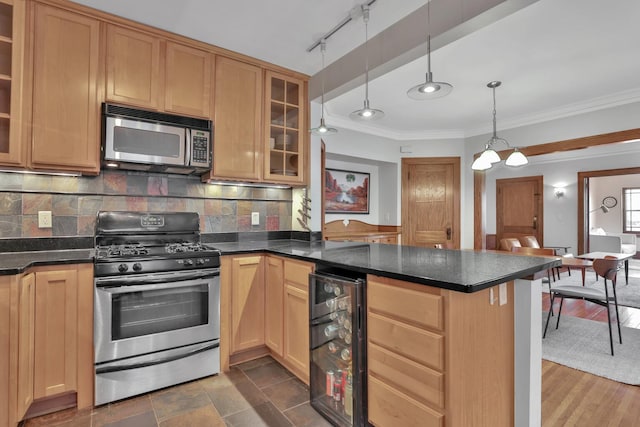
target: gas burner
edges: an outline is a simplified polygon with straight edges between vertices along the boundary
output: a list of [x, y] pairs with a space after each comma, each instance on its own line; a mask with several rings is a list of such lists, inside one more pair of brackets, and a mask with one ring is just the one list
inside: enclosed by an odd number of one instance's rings
[[202, 251], [209, 250], [209, 248], [205, 247], [198, 243], [173, 243], [165, 245], [166, 252], [171, 254], [175, 253], [194, 252], [198, 252]]
[[148, 254], [148, 249], [140, 245], [115, 245], [108, 248], [106, 255], [108, 257], [118, 257], [135, 256], [144, 255]]

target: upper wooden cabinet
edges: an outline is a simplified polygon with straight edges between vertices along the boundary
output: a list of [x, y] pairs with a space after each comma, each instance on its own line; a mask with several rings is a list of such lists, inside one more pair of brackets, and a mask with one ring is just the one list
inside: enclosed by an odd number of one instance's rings
[[212, 80], [214, 55], [209, 52], [163, 39], [153, 35], [115, 25], [107, 24], [106, 100], [133, 105], [149, 109], [200, 117], [210, 118], [212, 110]]
[[268, 181], [295, 183], [303, 183], [305, 178], [305, 167], [306, 142], [308, 138], [306, 126], [306, 85], [304, 81], [273, 72], [267, 71], [265, 77], [266, 84], [265, 97], [265, 135], [264, 178]]
[[15, 166], [24, 165], [24, 159], [21, 141], [22, 122], [21, 118], [23, 61], [24, 52], [25, 0], [0, 0], [0, 164]]
[[34, 12], [33, 59], [32, 138], [30, 150], [30, 164], [33, 169], [66, 170], [94, 173], [99, 173], [100, 119], [100, 104], [101, 94], [99, 82], [100, 70], [100, 21], [86, 16], [36, 3]]
[[261, 179], [261, 131], [262, 105], [262, 68], [253, 65], [219, 56], [216, 60], [215, 81], [215, 109], [214, 128], [213, 171], [209, 177], [227, 179], [243, 179], [256, 181]]
[[160, 77], [160, 39], [148, 34], [114, 25], [107, 25], [106, 48], [107, 55], [106, 62], [106, 96], [107, 100], [135, 105], [151, 109], [158, 109], [159, 105]]

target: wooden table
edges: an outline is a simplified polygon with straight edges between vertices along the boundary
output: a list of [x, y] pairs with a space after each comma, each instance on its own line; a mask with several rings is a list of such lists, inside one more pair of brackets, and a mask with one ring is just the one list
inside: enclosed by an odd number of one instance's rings
[[625, 277], [626, 283], [628, 286], [628, 281], [629, 261], [635, 254], [614, 253], [610, 252], [591, 252], [585, 254], [579, 255], [575, 258], [580, 258], [592, 261], [599, 258], [605, 258], [605, 256], [613, 257], [617, 259], [621, 262], [624, 261], [625, 273]]
[[592, 268], [593, 262], [585, 259], [576, 258], [572, 257], [562, 257], [562, 267], [566, 267], [569, 270], [573, 269], [577, 269], [581, 270], [582, 274], [582, 285], [585, 286], [586, 268]]

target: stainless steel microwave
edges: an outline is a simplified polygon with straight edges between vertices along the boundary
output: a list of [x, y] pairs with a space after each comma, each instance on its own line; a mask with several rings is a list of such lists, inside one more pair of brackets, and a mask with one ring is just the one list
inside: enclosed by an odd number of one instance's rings
[[109, 168], [183, 174], [201, 174], [211, 169], [212, 161], [212, 121], [137, 109], [104, 102], [102, 111], [103, 123], [102, 162], [104, 167]]

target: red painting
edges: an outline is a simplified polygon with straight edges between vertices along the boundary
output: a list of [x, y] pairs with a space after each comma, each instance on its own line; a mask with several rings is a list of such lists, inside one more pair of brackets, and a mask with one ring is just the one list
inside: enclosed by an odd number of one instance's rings
[[326, 169], [325, 174], [325, 213], [334, 213], [369, 214], [369, 184], [370, 174], [366, 173], [332, 169]]

